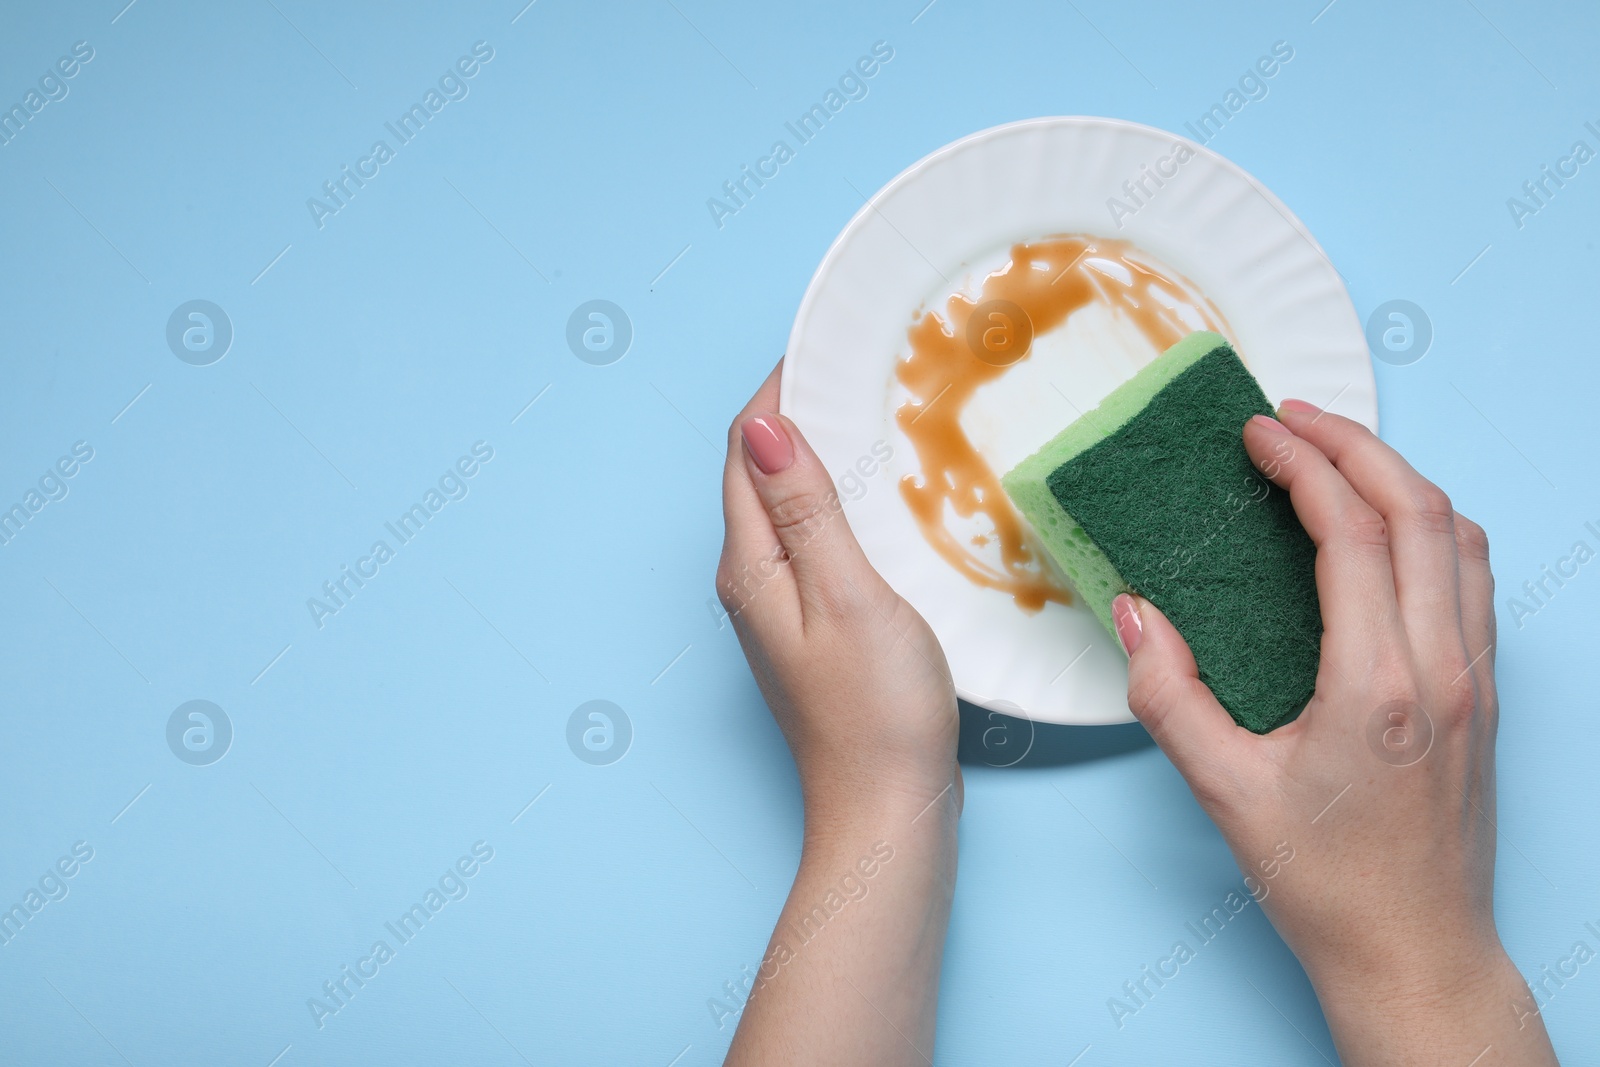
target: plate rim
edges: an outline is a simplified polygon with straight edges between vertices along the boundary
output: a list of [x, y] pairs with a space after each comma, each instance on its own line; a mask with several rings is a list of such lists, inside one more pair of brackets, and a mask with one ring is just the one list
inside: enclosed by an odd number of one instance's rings
[[[977, 130], [945, 144], [911, 163], [870, 195], [850, 217], [830, 244], [814, 270], [794, 316], [785, 345], [785, 357], [795, 346], [800, 329], [817, 297], [820, 281], [841, 252], [842, 247], [877, 209], [876, 202], [903, 186], [919, 173], [948, 156], [981, 142], [1027, 128], [1078, 125], [1118, 128], [1175, 138], [1196, 151], [1204, 153], [1234, 172], [1258, 191], [1285, 219], [1340, 278], [1339, 291], [1355, 320], [1360, 321], [1343, 277], [1333, 265], [1331, 258], [1298, 216], [1261, 181], [1235, 161], [1181, 134], [1143, 123], [1107, 116], [1079, 115], [1047, 115], [1015, 120]], [[780, 380], [780, 405], [793, 371], [786, 358]], [[1369, 376], [1375, 381], [1370, 355], [1366, 367]], [[1378, 432], [1378, 413], [1374, 411], [1372, 430]]]

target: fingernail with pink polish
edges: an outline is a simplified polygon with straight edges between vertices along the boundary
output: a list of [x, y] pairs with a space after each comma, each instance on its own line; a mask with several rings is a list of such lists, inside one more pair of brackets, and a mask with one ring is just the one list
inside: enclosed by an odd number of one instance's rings
[[746, 419], [740, 426], [741, 436], [756, 465], [766, 474], [774, 474], [785, 470], [793, 461], [793, 446], [786, 432], [775, 415], [758, 415]]
[[1322, 413], [1322, 409], [1305, 401], [1297, 399], [1285, 399], [1280, 405], [1280, 409], [1301, 414], [1317, 415]]
[[1251, 421], [1268, 430], [1275, 433], [1288, 433], [1287, 429], [1283, 424], [1273, 417], [1266, 415], [1258, 414], [1252, 417]]
[[1117, 596], [1113, 601], [1112, 608], [1113, 619], [1119, 640], [1127, 654], [1131, 656], [1138, 648], [1142, 640], [1142, 622], [1132, 596], [1124, 593]]

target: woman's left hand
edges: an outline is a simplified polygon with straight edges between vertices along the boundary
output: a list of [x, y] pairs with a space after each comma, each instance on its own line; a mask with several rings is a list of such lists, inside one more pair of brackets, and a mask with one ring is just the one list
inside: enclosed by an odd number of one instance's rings
[[723, 483], [725, 538], [716, 584], [762, 692], [794, 755], [805, 796], [808, 832], [886, 804], [920, 808], [948, 788], [961, 795], [955, 756], [959, 726], [956, 697], [945, 657], [929, 625], [872, 568], [851, 531], [830, 475], [792, 422], [777, 413], [781, 362], [731, 425]]
[[956, 697], [942, 650], [928, 625], [872, 568], [850, 530], [830, 475], [792, 422], [777, 414], [780, 371], [776, 368], [730, 428], [723, 487], [726, 534], [716, 582], [758, 684], [794, 755], [804, 796], [805, 831], [799, 871], [760, 965], [727, 1060], [729, 1064], [807, 1063], [891, 1065], [931, 1063], [940, 968], [956, 873], [956, 823], [963, 798], [956, 754], [959, 725]]

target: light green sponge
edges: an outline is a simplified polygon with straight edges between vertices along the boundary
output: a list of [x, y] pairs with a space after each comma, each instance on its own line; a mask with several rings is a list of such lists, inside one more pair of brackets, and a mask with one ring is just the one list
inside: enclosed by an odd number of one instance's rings
[[1118, 593], [1134, 590], [1158, 606], [1191, 645], [1201, 678], [1242, 726], [1263, 733], [1297, 716], [1314, 691], [1322, 626], [1314, 573], [1315, 552], [1286, 495], [1257, 473], [1242, 443], [1242, 427], [1253, 414], [1272, 414], [1264, 393], [1222, 336], [1197, 331], [1177, 343], [1001, 479], [1005, 490], [1102, 624], [1115, 634], [1110, 604]]

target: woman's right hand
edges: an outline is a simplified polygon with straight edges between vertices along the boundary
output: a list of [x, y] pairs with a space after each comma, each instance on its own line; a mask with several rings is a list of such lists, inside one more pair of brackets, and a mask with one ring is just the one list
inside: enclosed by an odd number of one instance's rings
[[1279, 421], [1259, 416], [1244, 427], [1245, 447], [1264, 474], [1285, 491], [1317, 548], [1316, 575], [1324, 627], [1316, 692], [1299, 719], [1262, 737], [1238, 727], [1201, 681], [1185, 641], [1152, 603], [1124, 595], [1113, 605], [1120, 635], [1130, 654], [1129, 705], [1192, 788], [1227, 840], [1254, 895], [1309, 974], [1346, 1064], [1555, 1064], [1555, 1056], [1528, 988], [1500, 944], [1492, 915], [1495, 838], [1494, 746], [1498, 711], [1494, 680], [1495, 624], [1487, 543], [1482, 529], [1454, 512], [1448, 497], [1363, 426], [1299, 401], [1285, 401]]

